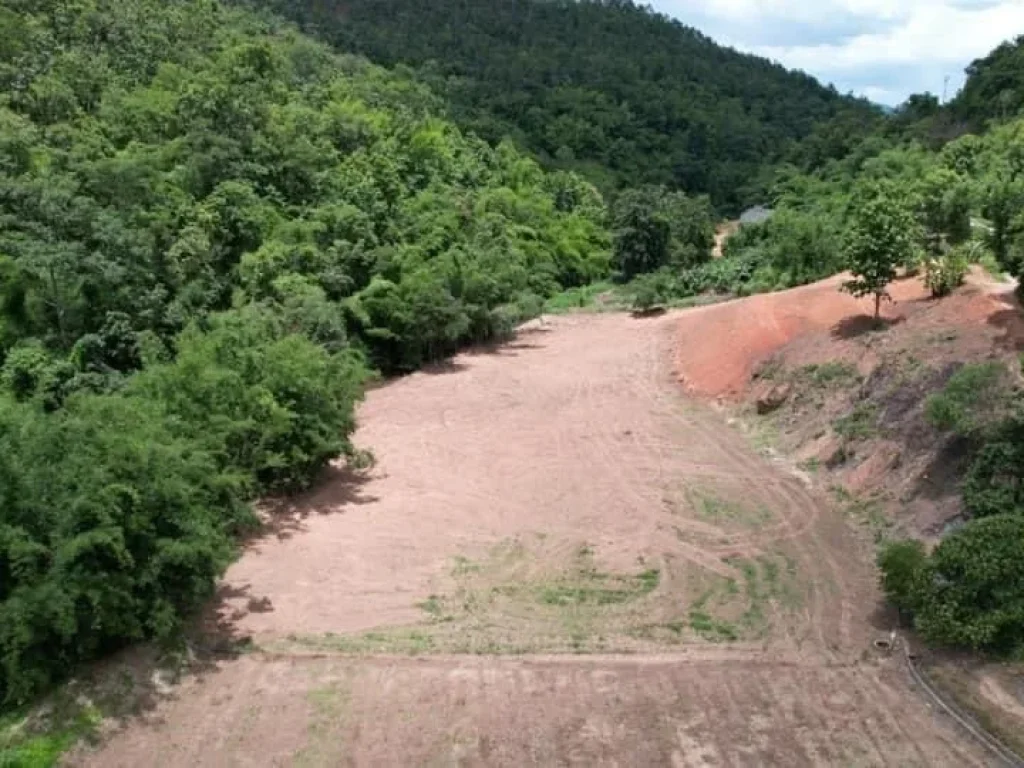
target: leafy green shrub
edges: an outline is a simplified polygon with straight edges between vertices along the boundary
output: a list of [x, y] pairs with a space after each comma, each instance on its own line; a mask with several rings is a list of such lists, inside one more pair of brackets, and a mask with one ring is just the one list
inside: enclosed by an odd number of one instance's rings
[[979, 448], [970, 465], [963, 486], [963, 496], [966, 509], [973, 517], [983, 517], [1006, 513], [1024, 514], [1024, 416], [1018, 410], [996, 428], [990, 438]]
[[151, 636], [166, 637], [186, 614], [212, 595], [215, 580], [231, 556], [229, 532], [248, 518], [237, 480], [219, 470], [213, 456], [198, 448], [193, 438], [176, 435], [159, 404], [138, 397], [77, 395], [60, 411], [49, 415], [33, 407], [0, 403], [0, 703], [21, 702], [70, 671], [76, 663], [125, 643]]
[[353, 449], [348, 439], [355, 426], [354, 405], [360, 398], [367, 371], [353, 350], [332, 354], [301, 336], [285, 333], [279, 318], [254, 305], [210, 318], [206, 333], [193, 326], [178, 339], [178, 355], [172, 363], [155, 366], [134, 377], [129, 391], [161, 403], [174, 418], [181, 434], [196, 440], [219, 459], [222, 469], [256, 481], [253, 491], [302, 488], [332, 459]]
[[51, 369], [54, 363], [53, 357], [39, 344], [27, 344], [16, 347], [9, 352], [0, 373], [0, 379], [7, 390], [18, 400], [24, 400], [34, 396], [38, 388]]
[[532, 293], [525, 293], [519, 295], [514, 302], [497, 307], [490, 312], [486, 322], [489, 328], [489, 335], [498, 340], [511, 338], [521, 324], [542, 314], [544, 309], [544, 300]]
[[[36, 344], [25, 344], [11, 350], [0, 373], [0, 382], [18, 402], [36, 398], [48, 411], [58, 408], [72, 391], [89, 389], [89, 376], [78, 373], [71, 362], [59, 359]], [[104, 380], [95, 388], [101, 392], [108, 388]]]
[[923, 586], [923, 578], [928, 561], [928, 557], [923, 544], [915, 540], [890, 541], [883, 545], [878, 554], [877, 563], [881, 572], [882, 588], [890, 602], [902, 610], [913, 611], [918, 604]]
[[1005, 273], [995, 254], [982, 239], [972, 239], [962, 245], [963, 252], [969, 264], [976, 264], [980, 266], [992, 277], [1001, 278]]
[[1010, 652], [1024, 648], [1024, 515], [996, 515], [983, 519], [971, 521], [943, 540], [933, 553], [923, 577], [926, 586], [916, 605], [915, 618], [916, 626], [930, 642], [979, 650]]
[[665, 306], [674, 297], [675, 291], [673, 276], [667, 269], [638, 276], [630, 283], [629, 290], [632, 296], [631, 305], [633, 309], [642, 312]]
[[949, 294], [963, 284], [969, 269], [969, 262], [965, 250], [961, 247], [956, 247], [941, 255], [928, 258], [924, 261], [924, 282], [933, 297], [941, 297]]
[[807, 283], [832, 275], [842, 268], [840, 251], [837, 245], [839, 237], [837, 222], [828, 214], [797, 211], [782, 207], [775, 211], [771, 218], [760, 224], [744, 226], [726, 242], [724, 250], [726, 258], [744, 258], [759, 265], [764, 271], [755, 281], [758, 285], [751, 293], [790, 287]]
[[999, 362], [965, 364], [953, 374], [942, 391], [930, 396], [925, 402], [925, 415], [929, 422], [938, 429], [955, 432], [964, 436], [975, 436], [997, 422], [1005, 415], [1010, 393], [1009, 373], [1005, 365]]

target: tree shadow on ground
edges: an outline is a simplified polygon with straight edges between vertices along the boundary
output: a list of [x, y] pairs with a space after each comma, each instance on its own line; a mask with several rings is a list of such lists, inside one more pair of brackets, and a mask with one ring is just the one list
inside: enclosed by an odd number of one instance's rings
[[[256, 507], [261, 523], [241, 544], [241, 551], [258, 552], [261, 544], [269, 540], [285, 541], [307, 530], [306, 521], [312, 516], [342, 514], [349, 506], [375, 503], [379, 498], [365, 492], [363, 487], [373, 479], [369, 469], [356, 469], [338, 461], [326, 467], [314, 487], [300, 494], [263, 500]], [[238, 632], [236, 625], [250, 613], [266, 613], [275, 610], [269, 597], [252, 594], [250, 585], [221, 582], [212, 598], [190, 629], [190, 641], [194, 646], [222, 656], [244, 652], [251, 641], [250, 637]]]
[[860, 337], [873, 332], [884, 331], [905, 321], [905, 318], [901, 316], [893, 318], [884, 317], [877, 320], [872, 315], [863, 314], [846, 317], [831, 328], [831, 333], [834, 338], [841, 340], [849, 340]]
[[654, 308], [639, 310], [634, 310], [630, 313], [632, 318], [637, 319], [650, 319], [662, 317], [669, 311], [664, 307], [654, 307]]
[[285, 541], [306, 530], [305, 521], [313, 515], [327, 515], [341, 513], [347, 506], [369, 504], [378, 501], [379, 497], [367, 494], [363, 489], [373, 479], [371, 469], [357, 469], [340, 460], [326, 467], [311, 489], [296, 495], [270, 498], [261, 501], [255, 506], [261, 523], [251, 534], [242, 541], [242, 549], [257, 548], [261, 542], [271, 537]]
[[452, 358], [448, 358], [443, 360], [428, 364], [421, 368], [420, 373], [430, 376], [449, 375], [464, 372], [470, 367], [464, 363], [459, 362]]
[[921, 474], [913, 490], [915, 496], [920, 496], [932, 502], [947, 501], [951, 499], [960, 499], [961, 483], [972, 458], [972, 444], [964, 437], [938, 438], [943, 441], [941, 445], [932, 457], [926, 469]]
[[542, 349], [543, 345], [530, 342], [518, 336], [505, 341], [476, 345], [466, 349], [461, 354], [471, 357], [484, 356], [495, 356], [518, 357], [517, 351], [535, 350]]
[[1001, 332], [996, 341], [997, 346], [1007, 351], [1016, 352], [1024, 351], [1024, 314], [1019, 306], [1015, 304], [1003, 310], [998, 311], [989, 316], [987, 323]]
[[[456, 374], [468, 371], [471, 365], [459, 359], [485, 356], [518, 357], [520, 352], [542, 349], [543, 345], [531, 342], [526, 338], [530, 335], [551, 332], [547, 329], [534, 329], [527, 331], [521, 331], [512, 338], [477, 344], [462, 350], [453, 356], [432, 362], [421, 367], [417, 373], [431, 376]], [[398, 377], [385, 382], [380, 386], [384, 386], [402, 378]]]
[[906, 619], [897, 608], [892, 605], [883, 597], [878, 597], [867, 619], [869, 626], [881, 637], [894, 629], [899, 630], [904, 626]]

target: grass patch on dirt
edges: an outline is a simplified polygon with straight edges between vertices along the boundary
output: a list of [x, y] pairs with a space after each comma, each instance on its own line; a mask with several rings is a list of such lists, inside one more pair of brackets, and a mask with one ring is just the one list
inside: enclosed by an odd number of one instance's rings
[[538, 599], [544, 604], [554, 606], [604, 606], [628, 602], [648, 594], [657, 588], [660, 578], [660, 571], [656, 569], [648, 569], [635, 576], [600, 572], [592, 568], [585, 568], [542, 586], [538, 591]]
[[82, 739], [95, 739], [103, 716], [94, 705], [86, 703], [65, 702], [45, 715], [41, 722], [33, 715], [25, 711], [9, 714], [0, 719], [0, 768], [49, 768], [58, 764], [62, 755]]
[[495, 547], [489, 555], [477, 561], [460, 560], [449, 573], [449, 585], [418, 604], [424, 619], [415, 625], [382, 628], [352, 635], [293, 636], [263, 648], [269, 652], [327, 652], [355, 655], [394, 654], [400, 655], [451, 654], [516, 655], [532, 653], [568, 653], [637, 652], [698, 642], [737, 642], [767, 637], [777, 616], [800, 603], [794, 563], [778, 555], [727, 561], [737, 574], [732, 578], [710, 572], [685, 559], [667, 556], [656, 564], [639, 558], [637, 571], [618, 572], [602, 567], [595, 551], [584, 543], [562, 559], [561, 566], [552, 554], [528, 549], [517, 539]]
[[810, 364], [803, 367], [797, 372], [797, 378], [819, 388], [836, 388], [844, 386], [850, 386], [859, 382], [861, 378], [855, 366], [845, 361], [830, 361], [819, 364]]
[[836, 434], [848, 441], [865, 440], [875, 437], [879, 434], [878, 420], [879, 414], [878, 406], [872, 403], [859, 403], [850, 413], [836, 420], [833, 426]]
[[736, 563], [743, 575], [743, 595], [746, 605], [737, 623], [742, 629], [744, 638], [759, 639], [766, 637], [771, 629], [771, 615], [776, 605], [794, 608], [800, 603], [799, 597], [790, 579], [786, 578], [793, 571], [782, 569], [775, 558], [764, 556], [751, 560], [741, 560]]
[[840, 505], [845, 515], [856, 524], [870, 533], [875, 543], [879, 544], [886, 539], [894, 527], [894, 523], [885, 513], [886, 497], [876, 494], [866, 496], [854, 494], [844, 487], [839, 485], [833, 485], [830, 489], [836, 502]]
[[531, 653], [583, 653], [622, 649], [621, 639], [626, 636], [625, 628], [656, 606], [653, 602], [662, 584], [663, 570], [641, 562], [636, 572], [615, 572], [600, 568], [592, 548], [582, 543], [560, 565], [515, 539], [501, 543], [479, 562], [457, 557], [448, 573], [448, 588], [437, 592], [418, 604], [424, 615], [423, 621], [413, 626], [389, 627], [352, 635], [291, 636], [284, 641], [263, 646], [267, 652], [309, 651], [358, 655], [387, 654], [418, 655], [436, 653], [501, 655]]
[[617, 311], [627, 309], [629, 302], [623, 294], [620, 287], [610, 282], [597, 282], [585, 286], [568, 289], [548, 299], [544, 307], [545, 314], [562, 314], [583, 311]]
[[775, 454], [781, 442], [782, 433], [779, 421], [780, 412], [776, 411], [775, 413], [759, 416], [754, 420], [742, 423], [743, 434], [748, 440], [752, 448], [761, 456], [769, 457]]
[[335, 683], [310, 691], [307, 696], [312, 712], [308, 729], [308, 743], [294, 755], [293, 765], [297, 768], [311, 768], [318, 766], [338, 764], [344, 761], [344, 743], [340, 736], [340, 732], [345, 724], [345, 720], [352, 692], [339, 684]]
[[728, 523], [748, 528], [758, 528], [772, 521], [773, 517], [771, 511], [762, 505], [753, 507], [734, 501], [721, 498], [703, 489], [695, 488], [689, 488], [686, 493], [689, 504], [697, 518], [704, 521], [720, 524]]
[[[708, 610], [708, 605], [715, 596], [715, 589], [707, 591], [691, 605], [688, 616], [689, 628], [702, 639], [712, 642], [728, 642], [740, 639], [741, 633], [739, 628], [733, 623], [715, 617]], [[725, 590], [726, 594], [735, 594], [739, 591], [734, 580], [729, 580], [726, 584]]]
[[737, 578], [715, 577], [711, 583], [689, 606], [684, 616], [661, 622], [642, 625], [633, 632], [635, 636], [668, 644], [681, 644], [692, 642], [726, 643], [759, 640], [769, 636], [775, 616], [798, 609], [803, 602], [798, 584], [795, 560], [784, 556], [764, 555], [757, 558], [732, 558], [727, 562], [738, 571]]
[[740, 631], [734, 624], [720, 620], [701, 610], [691, 610], [689, 614], [689, 626], [697, 635], [710, 642], [730, 642], [739, 640], [741, 635]]
[[383, 629], [356, 634], [343, 634], [327, 633], [315, 635], [290, 635], [283, 641], [273, 641], [261, 647], [268, 652], [286, 652], [294, 648], [315, 652], [331, 652], [355, 655], [391, 654], [416, 656], [436, 651], [435, 638], [427, 631], [404, 627]]

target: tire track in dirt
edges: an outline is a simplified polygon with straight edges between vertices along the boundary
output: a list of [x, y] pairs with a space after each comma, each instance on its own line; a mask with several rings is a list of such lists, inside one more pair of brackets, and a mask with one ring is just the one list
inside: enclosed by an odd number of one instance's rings
[[[819, 518], [820, 503], [811, 498], [801, 482], [793, 477], [782, 476], [778, 468], [751, 452], [748, 446], [737, 444], [739, 437], [731, 430], [723, 430], [720, 416], [691, 406], [688, 410], [688, 426], [705, 441], [719, 451], [717, 465], [723, 469], [725, 476], [742, 477], [751, 490], [753, 500], [763, 502], [782, 519], [777, 528], [769, 526], [749, 535], [730, 538], [728, 544], [715, 550], [723, 553], [737, 550], [757, 553], [784, 542], [794, 542], [802, 566], [809, 571], [812, 592], [809, 623], [823, 649], [836, 645], [825, 636], [833, 633], [844, 643], [849, 641], [849, 618], [845, 613], [843, 601], [836, 602], [822, 593], [822, 585], [835, 582], [843, 577], [830, 553], [821, 551], [817, 541], [808, 545], [804, 540], [808, 535], [814, 536], [812, 529]], [[663, 342], [659, 356], [661, 360], [671, 360], [668, 343]], [[658, 375], [664, 387], [667, 378], [674, 377], [672, 371], [665, 369]], [[826, 559], [825, 569], [820, 566], [822, 553]]]
[[[227, 574], [222, 615], [265, 648], [186, 682], [147, 719], [130, 723], [97, 751], [80, 755], [83, 766], [135, 766], [160, 755], [165, 766], [274, 765], [616, 765], [985, 765], [908, 687], [891, 660], [857, 661], [866, 648], [875, 596], [870, 567], [860, 559], [837, 512], [794, 477], [758, 453], [709, 406], [686, 400], [673, 380], [675, 326], [689, 316], [676, 314], [650, 322], [614, 315], [563, 317], [503, 348], [460, 355], [451, 363], [371, 391], [361, 414], [357, 443], [375, 451], [379, 464], [363, 482], [336, 479], [314, 494], [290, 535], [257, 543]], [[770, 604], [768, 636], [731, 643], [649, 640], [634, 654], [458, 656], [437, 645], [418, 657], [371, 648], [357, 653], [291, 641], [410, 627], [420, 634], [446, 625], [426, 623], [423, 605], [459, 571], [471, 589], [458, 594], [464, 601], [492, 600], [504, 614], [472, 614], [460, 633], [512, 632], [545, 648], [546, 633], [579, 631], [575, 612], [528, 635], [539, 612], [558, 608], [525, 601], [505, 578], [555, 578], [572, 572], [584, 547], [596, 587], [656, 564], [665, 575], [653, 591], [622, 607], [623, 621], [650, 611], [653, 624], [684, 616], [710, 578], [737, 579], [738, 566], [727, 558], [790, 557], [805, 598], [799, 610]], [[770, 512], [770, 518], [747, 528], [686, 516], [664, 503], [670, 490], [717, 483]], [[627, 631], [608, 622], [599, 631]]]

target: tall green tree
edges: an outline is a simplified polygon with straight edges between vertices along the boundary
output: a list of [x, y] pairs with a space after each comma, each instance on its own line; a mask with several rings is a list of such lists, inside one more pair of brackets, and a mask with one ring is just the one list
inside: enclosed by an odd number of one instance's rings
[[611, 211], [615, 258], [620, 272], [628, 279], [669, 265], [679, 268], [694, 267], [709, 260], [714, 238], [714, 226], [710, 204], [706, 198], [696, 198], [659, 186], [645, 186], [624, 191], [617, 196]]
[[659, 269], [669, 261], [672, 229], [668, 215], [662, 206], [662, 194], [660, 189], [653, 187], [648, 188], [628, 190], [617, 199], [613, 208], [612, 217], [615, 256], [618, 267], [626, 279]]
[[842, 289], [857, 297], [874, 296], [874, 318], [877, 323], [880, 319], [881, 302], [889, 297], [887, 287], [896, 278], [898, 266], [912, 262], [917, 238], [917, 224], [906, 202], [887, 185], [872, 182], [857, 191], [846, 239], [845, 257], [853, 278], [843, 284]]

